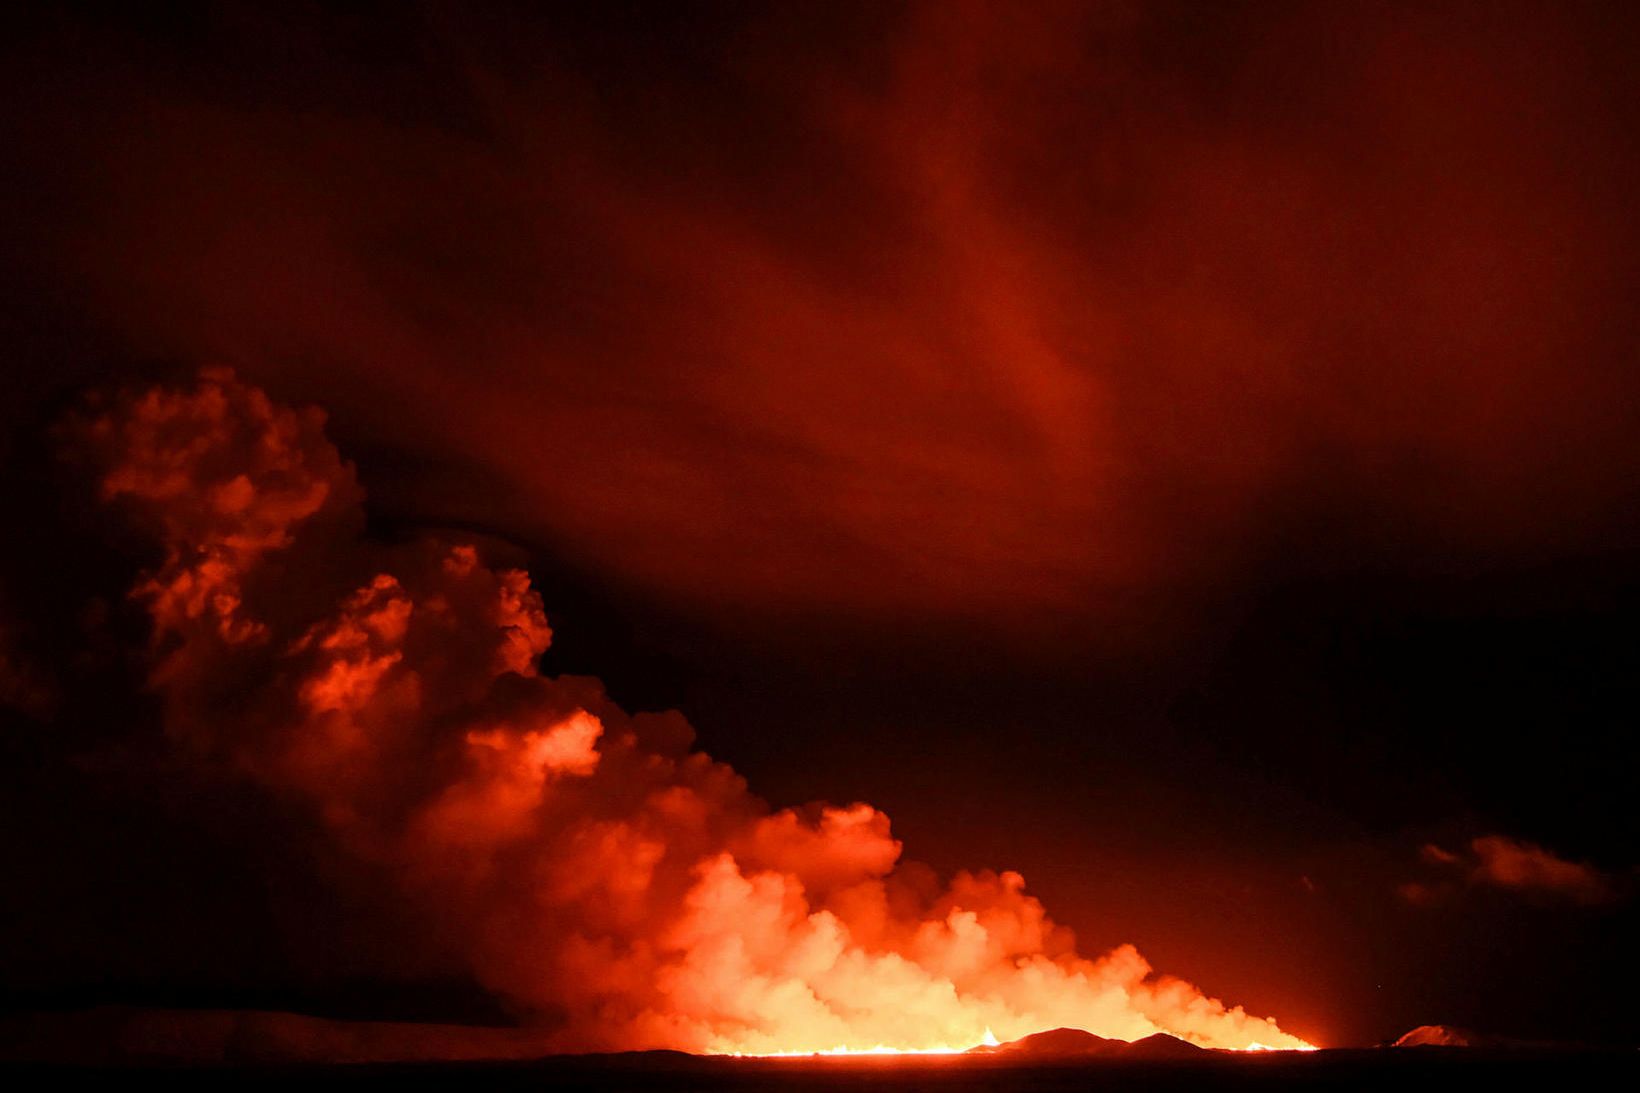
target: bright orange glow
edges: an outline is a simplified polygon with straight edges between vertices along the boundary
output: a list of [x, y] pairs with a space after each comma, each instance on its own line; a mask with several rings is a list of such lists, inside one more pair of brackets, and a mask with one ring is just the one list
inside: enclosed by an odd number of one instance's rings
[[1288, 1045], [1277, 1046], [1257, 1042], [1253, 1042], [1245, 1047], [1232, 1050], [1238, 1050], [1250, 1052], [1264, 1052], [1290, 1050], [1303, 1051], [1312, 1051], [1319, 1050], [1318, 1046], [1300, 1042], [1298, 1046]]

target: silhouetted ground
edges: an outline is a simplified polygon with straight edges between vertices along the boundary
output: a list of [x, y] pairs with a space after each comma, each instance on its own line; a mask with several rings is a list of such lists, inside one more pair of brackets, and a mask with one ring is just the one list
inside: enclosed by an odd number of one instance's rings
[[646, 1091], [722, 1090], [821, 1091], [845, 1090], [1008, 1091], [1051, 1093], [1056, 1091], [1334, 1089], [1448, 1089], [1536, 1088], [1573, 1082], [1598, 1088], [1634, 1088], [1640, 1072], [1640, 1051], [1534, 1052], [1431, 1048], [1410, 1050], [1347, 1050], [1253, 1056], [1210, 1055], [1190, 1060], [1091, 1059], [1022, 1065], [992, 1058], [946, 1057], [779, 1059], [702, 1058], [667, 1053], [563, 1057], [528, 1062], [338, 1066], [110, 1068], [14, 1065], [0, 1071], [12, 1088], [59, 1088], [70, 1084], [158, 1080], [160, 1088], [266, 1089], [308, 1093], [330, 1089], [414, 1089]]

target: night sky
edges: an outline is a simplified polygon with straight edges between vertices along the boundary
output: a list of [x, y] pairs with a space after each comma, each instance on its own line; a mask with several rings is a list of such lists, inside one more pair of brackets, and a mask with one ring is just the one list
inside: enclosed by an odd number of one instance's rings
[[153, 623], [128, 592], [161, 562], [154, 538], [98, 501], [73, 422], [98, 390], [187, 389], [201, 367], [226, 367], [280, 405], [316, 406], [363, 491], [363, 541], [394, 552], [427, 535], [476, 540], [487, 564], [528, 568], [554, 633], [540, 673], [598, 677], [625, 711], [681, 710], [704, 748], [776, 807], [866, 800], [890, 817], [907, 856], [938, 871], [1013, 868], [1089, 954], [1131, 941], [1151, 963], [1319, 1045], [1370, 1044], [1436, 1021], [1512, 1036], [1635, 1042], [1637, 866], [1632, 747], [1640, 676], [1640, 214], [1640, 24], [1627, 4], [605, 4], [30, 6], [5, 14], [0, 69], [0, 453], [8, 531], [0, 548], [0, 1004], [13, 1011], [119, 1002], [478, 1022], [518, 1015], [504, 988], [424, 939], [373, 866], [343, 865], [315, 819], [176, 757], [175, 714], [147, 667]]

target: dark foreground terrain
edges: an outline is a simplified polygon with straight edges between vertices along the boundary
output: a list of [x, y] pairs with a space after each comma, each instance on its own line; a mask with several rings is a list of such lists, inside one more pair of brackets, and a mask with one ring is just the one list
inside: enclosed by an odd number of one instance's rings
[[306, 1093], [319, 1090], [414, 1089], [491, 1090], [766, 1090], [796, 1093], [851, 1090], [1009, 1091], [1144, 1090], [1387, 1089], [1391, 1090], [1541, 1088], [1574, 1083], [1582, 1089], [1640, 1088], [1640, 1051], [1532, 1052], [1442, 1048], [1349, 1050], [1243, 1056], [1214, 1055], [1190, 1060], [1074, 1060], [1022, 1063], [975, 1057], [873, 1057], [794, 1059], [701, 1058], [668, 1053], [567, 1057], [521, 1062], [366, 1065], [213, 1066], [121, 1068], [15, 1064], [0, 1069], [11, 1088], [56, 1088], [71, 1082], [93, 1088], [103, 1084], [159, 1081], [159, 1088], [267, 1089]]

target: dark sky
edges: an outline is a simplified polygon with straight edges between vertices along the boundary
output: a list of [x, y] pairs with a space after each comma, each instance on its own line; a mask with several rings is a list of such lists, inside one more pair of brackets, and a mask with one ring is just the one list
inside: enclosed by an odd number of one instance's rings
[[[0, 593], [6, 639], [48, 675], [70, 655], [52, 643], [85, 598], [128, 586], [136, 561], [60, 502], [49, 425], [84, 389], [226, 364], [282, 402], [324, 406], [331, 438], [357, 465], [375, 537], [453, 528], [514, 545], [535, 576], [556, 636], [545, 670], [598, 675], [625, 708], [683, 710], [703, 745], [776, 805], [866, 799], [888, 813], [909, 854], [938, 868], [1014, 868], [1091, 950], [1131, 940], [1157, 965], [1320, 1043], [1369, 1043], [1436, 1020], [1516, 1035], [1633, 1039], [1634, 731], [1640, 662], [1640, 441], [1637, 27], [1627, 4], [608, 4], [103, 6], [9, 13], [0, 75], [0, 323], [8, 360], [0, 423], [13, 519]], [[285, 867], [198, 839], [171, 856], [172, 818], [128, 826], [152, 802], [69, 761], [76, 734], [21, 706], [12, 713], [9, 844], [33, 882], [7, 898], [11, 1006], [108, 999], [370, 1010], [371, 974], [281, 975], [229, 935], [283, 930], [261, 880]], [[476, 1005], [429, 989], [425, 1017]], [[170, 914], [191, 884], [204, 889], [189, 915]]]

